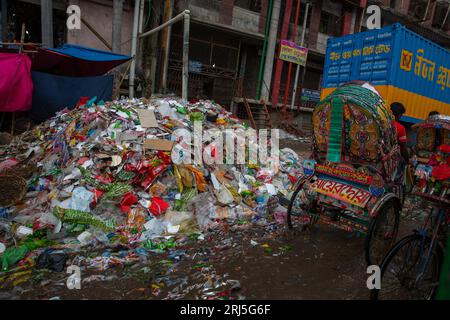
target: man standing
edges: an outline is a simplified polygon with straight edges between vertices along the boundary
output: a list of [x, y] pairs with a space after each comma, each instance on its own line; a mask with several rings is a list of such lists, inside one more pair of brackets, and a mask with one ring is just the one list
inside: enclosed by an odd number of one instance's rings
[[391, 110], [395, 118], [395, 124], [397, 135], [397, 141], [400, 147], [401, 154], [404, 159], [406, 163], [408, 163], [409, 157], [408, 151], [407, 148], [407, 141], [406, 130], [405, 128], [399, 121], [402, 116], [405, 112], [405, 108], [402, 104], [398, 102], [395, 102], [391, 104]]

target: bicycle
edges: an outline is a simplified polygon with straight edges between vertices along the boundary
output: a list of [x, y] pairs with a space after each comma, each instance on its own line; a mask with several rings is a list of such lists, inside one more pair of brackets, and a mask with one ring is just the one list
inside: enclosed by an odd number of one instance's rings
[[436, 198], [430, 195], [420, 195], [434, 202], [434, 203], [422, 227], [417, 230], [411, 235], [407, 236], [396, 243], [386, 255], [382, 262], [380, 267], [381, 277], [380, 289], [372, 289], [371, 294], [371, 300], [392, 299], [433, 299], [437, 290], [443, 259], [449, 219], [449, 207], [450, 201]]

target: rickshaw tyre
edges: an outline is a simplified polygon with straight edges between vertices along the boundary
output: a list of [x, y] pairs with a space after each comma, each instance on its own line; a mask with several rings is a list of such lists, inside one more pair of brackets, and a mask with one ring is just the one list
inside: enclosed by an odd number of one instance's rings
[[[424, 237], [416, 233], [406, 236], [400, 240], [388, 251], [380, 265], [381, 280], [383, 276], [386, 271], [389, 264], [401, 248], [407, 245], [408, 243], [416, 241], [420, 242]], [[441, 269], [444, 255], [442, 246], [437, 244], [434, 250], [436, 250], [436, 254], [438, 261], [439, 270], [438, 274], [440, 274]], [[373, 301], [377, 301], [379, 297], [379, 290], [373, 289], [370, 294], [370, 299]], [[431, 295], [431, 299], [433, 299], [437, 292], [437, 287], [435, 287]], [[426, 236], [425, 242], [430, 243], [432, 239], [428, 236]]]
[[288, 207], [287, 214], [287, 224], [288, 228], [292, 230], [293, 228], [291, 217], [292, 208], [295, 200], [298, 194], [302, 188], [303, 187], [303, 183], [300, 183], [296, 190], [294, 192], [292, 196]]
[[395, 211], [395, 217], [394, 230], [395, 236], [393, 241], [395, 241], [398, 233], [400, 218], [400, 213], [401, 205], [398, 198], [396, 202], [395, 199], [390, 199], [383, 204], [379, 210], [379, 214], [371, 220], [369, 228], [368, 233], [365, 239], [365, 259], [368, 266], [376, 263], [371, 260], [373, 260], [370, 253], [371, 244], [373, 236], [373, 233], [379, 218], [386, 212], [386, 209], [392, 206]]

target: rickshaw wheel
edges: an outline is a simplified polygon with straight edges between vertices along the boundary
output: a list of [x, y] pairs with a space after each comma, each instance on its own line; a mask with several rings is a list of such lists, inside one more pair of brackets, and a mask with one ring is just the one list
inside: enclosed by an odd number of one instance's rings
[[[292, 196], [288, 207], [287, 216], [287, 221], [288, 231], [293, 230], [292, 215], [294, 209], [294, 205], [300, 191], [302, 190], [304, 183], [301, 183], [294, 192]], [[310, 227], [315, 224], [318, 220], [315, 216], [316, 215], [310, 215], [310, 221], [308, 225], [306, 225], [302, 226], [302, 231], [309, 227]], [[306, 210], [302, 209], [302, 211], [306, 211], [309, 213], [316, 210], [316, 204], [315, 202], [309, 206]], [[292, 234], [292, 232], [289, 233]]]
[[386, 254], [394, 244], [396, 240], [398, 232], [400, 215], [398, 207], [392, 199], [390, 199], [381, 207], [377, 216], [372, 219], [366, 239], [365, 244], [365, 256], [367, 265], [380, 264]]
[[293, 229], [292, 218], [291, 220], [292, 211], [294, 206], [295, 200], [297, 197], [303, 186], [303, 183], [300, 183], [295, 190], [292, 195], [290, 202], [288, 206], [287, 215], [287, 224], [288, 228], [292, 230]]

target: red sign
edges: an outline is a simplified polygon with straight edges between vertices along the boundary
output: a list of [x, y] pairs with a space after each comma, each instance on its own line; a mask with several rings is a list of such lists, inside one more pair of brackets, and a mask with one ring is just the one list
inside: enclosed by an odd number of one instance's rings
[[317, 192], [339, 200], [364, 208], [371, 196], [369, 192], [355, 187], [347, 184], [345, 184], [330, 180], [317, 179], [316, 181], [311, 184], [311, 188]]

